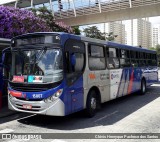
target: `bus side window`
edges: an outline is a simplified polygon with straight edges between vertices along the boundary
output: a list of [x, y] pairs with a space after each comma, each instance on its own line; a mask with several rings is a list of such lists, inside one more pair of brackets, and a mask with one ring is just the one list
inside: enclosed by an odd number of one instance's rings
[[115, 48], [107, 48], [107, 54], [108, 52], [107, 58], [108, 56], [107, 61], [107, 67], [112, 69], [113, 68], [119, 68], [119, 60], [117, 56], [118, 56], [118, 52], [117, 54], [118, 50]]
[[89, 65], [89, 69], [92, 70], [104, 70], [106, 68], [106, 64], [105, 59], [104, 48], [102, 44], [102, 46], [98, 45], [89, 45], [88, 50], [88, 54], [89, 60], [88, 58], [89, 62], [88, 60]]
[[138, 53], [135, 51], [130, 51], [131, 55], [131, 63], [132, 67], [138, 67], [138, 63], [137, 56]]
[[120, 49], [120, 64], [122, 68], [125, 67], [130, 67], [130, 55], [129, 50]]

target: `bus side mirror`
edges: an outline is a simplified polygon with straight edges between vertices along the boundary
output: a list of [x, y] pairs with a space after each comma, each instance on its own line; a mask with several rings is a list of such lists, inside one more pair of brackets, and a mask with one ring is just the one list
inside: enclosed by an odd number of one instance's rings
[[72, 54], [71, 55], [71, 65], [74, 66], [76, 65], [76, 57], [74, 53]]

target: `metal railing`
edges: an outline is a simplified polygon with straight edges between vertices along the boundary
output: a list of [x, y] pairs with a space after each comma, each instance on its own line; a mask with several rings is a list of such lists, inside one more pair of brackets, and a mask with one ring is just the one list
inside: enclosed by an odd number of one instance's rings
[[[137, 7], [143, 6], [156, 4], [160, 3], [160, 0], [132, 0], [131, 3], [131, 7], [130, 6], [129, 0], [68, 0], [68, 2], [65, 0], [65, 2], [61, 1], [63, 2], [61, 3], [63, 8], [61, 9], [59, 9], [59, 5], [58, 3], [56, 4], [53, 3], [53, 5], [55, 13], [55, 18], [58, 19], [63, 19], [68, 18], [81, 16], [86, 15], [94, 14], [104, 12], [114, 11], [124, 9]], [[74, 7], [73, 5], [74, 3]], [[68, 6], [69, 5], [71, 6]]]
[[[49, 9], [54, 8], [51, 10], [55, 12], [52, 13], [54, 13], [55, 19], [63, 19], [72, 17], [76, 17], [85, 15], [89, 15], [93, 14], [106, 12], [119, 10], [137, 7], [143, 6], [156, 4], [160, 3], [160, 0], [60, 0], [62, 1], [54, 0], [50, 1], [50, 0], [28, 0], [18, 0], [17, 3], [17, 7], [23, 8], [26, 7], [30, 8], [31, 6], [31, 2], [33, 2], [32, 5], [33, 6], [34, 4], [35, 8], [37, 4], [42, 7], [44, 5], [48, 7]], [[13, 6], [15, 5], [15, 2], [11, 2], [13, 3], [9, 3], [6, 5]], [[52, 3], [52, 7], [49, 2], [49, 1]]]

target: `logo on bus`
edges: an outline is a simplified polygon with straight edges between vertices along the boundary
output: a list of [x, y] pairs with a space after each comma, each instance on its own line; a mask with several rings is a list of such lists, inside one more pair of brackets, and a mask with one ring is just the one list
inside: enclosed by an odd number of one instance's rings
[[119, 74], [111, 74], [111, 79], [118, 78], [119, 78]]
[[42, 94], [33, 94], [32, 97], [36, 99], [39, 99], [43, 97]]

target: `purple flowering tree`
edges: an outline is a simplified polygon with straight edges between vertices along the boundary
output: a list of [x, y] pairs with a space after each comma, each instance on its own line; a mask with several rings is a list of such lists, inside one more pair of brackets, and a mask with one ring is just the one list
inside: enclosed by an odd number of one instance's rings
[[48, 32], [52, 31], [45, 21], [42, 19], [34, 15], [34, 13], [30, 11], [21, 9], [16, 9], [12, 7], [8, 7], [0, 6], [0, 38], [11, 38], [15, 36], [27, 33], [38, 32]]

